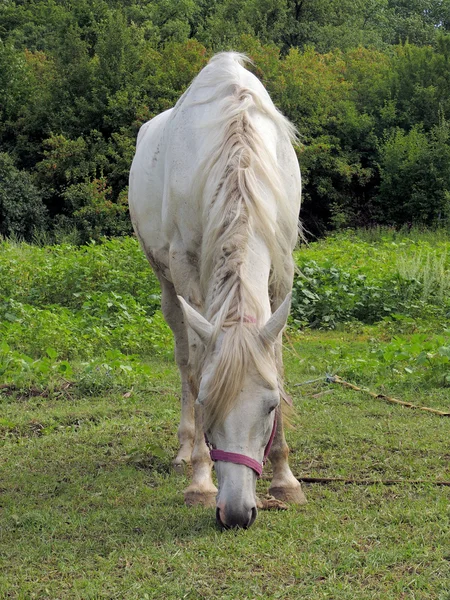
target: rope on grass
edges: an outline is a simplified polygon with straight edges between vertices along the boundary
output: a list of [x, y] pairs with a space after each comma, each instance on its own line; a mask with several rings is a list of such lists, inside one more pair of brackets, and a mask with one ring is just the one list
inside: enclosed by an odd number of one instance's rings
[[390, 485], [406, 484], [413, 485], [417, 485], [450, 486], [450, 481], [444, 481], [440, 480], [436, 481], [424, 480], [407, 480], [397, 479], [389, 480], [372, 480], [335, 477], [325, 478], [327, 477], [299, 477], [298, 481], [306, 483], [315, 483], [326, 484], [336, 482], [347, 484], [362, 485], [368, 486], [380, 484], [389, 486]]
[[[393, 397], [384, 394], [372, 392], [366, 388], [359, 387], [344, 380], [337, 375], [333, 375], [327, 374], [326, 376], [295, 384], [294, 387], [298, 387], [322, 381], [334, 384], [339, 384], [353, 390], [369, 394], [371, 397], [384, 400], [388, 402], [398, 404], [413, 409], [424, 411], [444, 417], [450, 417], [450, 412], [442, 411], [428, 407], [416, 405], [412, 403], [403, 401]], [[316, 395], [318, 398], [319, 394]]]
[[[292, 387], [298, 387], [311, 384], [314, 383], [325, 380], [324, 379], [324, 377], [321, 377], [314, 379], [299, 383], [293, 385], [295, 386]], [[328, 374], [327, 377], [326, 376], [325, 381], [328, 381], [328, 376], [329, 378]]]
[[398, 404], [413, 409], [424, 411], [444, 417], [450, 417], [450, 412], [442, 411], [428, 407], [416, 405], [412, 403], [403, 401], [384, 394], [373, 392], [367, 389], [361, 388], [344, 380], [337, 375], [327, 375], [325, 380], [329, 383], [335, 383], [356, 391], [364, 392], [377, 399], [381, 399], [391, 403]]
[[[298, 477], [297, 480], [302, 483], [323, 484], [338, 483], [367, 486], [374, 485], [384, 485], [388, 486], [393, 485], [421, 485], [444, 486], [450, 487], [450, 481], [436, 480], [438, 481], [426, 480], [416, 480], [394, 479], [377, 480], [367, 479], [359, 479], [340, 477], [313, 477], [305, 476], [303, 477]], [[260, 479], [271, 480], [271, 475], [266, 475]]]

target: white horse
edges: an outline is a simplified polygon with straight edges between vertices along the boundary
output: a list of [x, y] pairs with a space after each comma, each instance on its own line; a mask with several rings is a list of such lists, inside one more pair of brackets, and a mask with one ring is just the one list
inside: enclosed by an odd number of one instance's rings
[[[249, 527], [257, 515], [256, 481], [270, 437], [272, 441], [269, 457], [274, 471], [269, 493], [279, 499], [296, 503], [306, 502], [300, 486], [287, 464], [288, 451], [283, 432], [280, 400], [283, 396], [282, 379], [281, 334], [288, 316], [294, 267], [292, 252], [297, 239], [301, 184], [299, 165], [291, 143], [295, 136], [294, 126], [276, 109], [260, 81], [243, 67], [247, 57], [234, 53], [222, 53], [213, 57], [173, 108], [142, 125], [130, 174], [129, 203], [134, 230], [162, 286], [162, 311], [175, 336], [177, 361], [182, 381], [181, 422], [178, 431], [180, 450], [174, 462], [176, 467], [192, 461], [193, 479], [184, 493], [186, 504], [216, 505], [217, 522], [226, 527]], [[212, 449], [219, 490], [214, 485], [211, 471], [212, 463], [205, 438]]]

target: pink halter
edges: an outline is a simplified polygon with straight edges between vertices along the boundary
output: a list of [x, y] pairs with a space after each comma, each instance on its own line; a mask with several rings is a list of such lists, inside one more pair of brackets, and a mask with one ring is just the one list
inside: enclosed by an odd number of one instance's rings
[[263, 467], [267, 460], [277, 429], [277, 411], [275, 415], [273, 427], [270, 437], [265, 449], [262, 463], [259, 462], [252, 458], [242, 454], [224, 451], [214, 448], [207, 438], [205, 433], [205, 440], [210, 452], [211, 460], [215, 462], [217, 461], [230, 462], [236, 464], [241, 464], [250, 468], [255, 471], [258, 477], [261, 477], [263, 471]]

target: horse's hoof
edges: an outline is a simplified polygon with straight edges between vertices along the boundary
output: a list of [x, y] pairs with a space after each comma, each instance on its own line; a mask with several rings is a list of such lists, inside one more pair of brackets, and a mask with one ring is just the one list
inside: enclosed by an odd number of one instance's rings
[[185, 504], [188, 506], [201, 506], [205, 508], [213, 508], [216, 506], [216, 502], [217, 490], [212, 491], [189, 490], [189, 487], [184, 493]]
[[288, 503], [292, 504], [303, 505], [307, 503], [306, 495], [303, 493], [300, 483], [298, 486], [290, 487], [271, 487], [269, 490], [269, 494], [278, 500]]
[[185, 474], [190, 466], [190, 461], [184, 460], [178, 460], [178, 458], [176, 458], [172, 463], [173, 470], [177, 473], [180, 474]]

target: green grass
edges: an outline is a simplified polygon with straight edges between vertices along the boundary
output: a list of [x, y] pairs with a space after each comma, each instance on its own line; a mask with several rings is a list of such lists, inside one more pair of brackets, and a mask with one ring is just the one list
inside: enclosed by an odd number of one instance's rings
[[[0, 360], [0, 381], [11, 386], [0, 388], [0, 599], [24, 599], [223, 599], [450, 600], [450, 488], [431, 485], [436, 480], [450, 480], [449, 419], [397, 406], [325, 381], [325, 373], [336, 373], [360, 386], [442, 410], [450, 410], [448, 381], [449, 359], [444, 350], [450, 343], [445, 320], [429, 317], [429, 301], [419, 317], [400, 313], [371, 324], [337, 319], [333, 328], [296, 330], [294, 321], [285, 343], [286, 381], [296, 407], [292, 429], [287, 431], [293, 471], [299, 476], [370, 479], [374, 485], [304, 484], [309, 504], [282, 512], [262, 511], [251, 530], [222, 532], [216, 529], [213, 510], [184, 507], [182, 493], [189, 477], [171, 472], [171, 461], [177, 450], [176, 429], [179, 416], [179, 383], [177, 370], [163, 341], [167, 332], [158, 320], [148, 324], [153, 334], [131, 354], [113, 348], [122, 333], [139, 337], [146, 318], [157, 314], [157, 300], [144, 298], [159, 294], [132, 240], [84, 249], [36, 248], [4, 244], [2, 257], [14, 266], [10, 276], [4, 267], [0, 275], [8, 289], [0, 303], [22, 305], [12, 320], [1, 315], [0, 330], [4, 337]], [[331, 263], [342, 272], [348, 272], [353, 258], [372, 283], [389, 274], [385, 263], [395, 260], [387, 241], [350, 239], [348, 235], [310, 246], [298, 261], [314, 260], [321, 269]], [[47, 327], [27, 328], [36, 311], [48, 311]], [[338, 278], [331, 292], [336, 316], [342, 293]], [[122, 286], [134, 303], [111, 303]], [[70, 274], [83, 266], [86, 289]], [[258, 492], [264, 495], [269, 481], [258, 481]], [[387, 479], [402, 479], [404, 484], [383, 485]], [[101, 334], [106, 340], [104, 349], [95, 336]], [[85, 309], [87, 296], [98, 299]], [[410, 479], [430, 482], [413, 486]], [[71, 343], [61, 341], [63, 329]], [[127, 254], [137, 261], [134, 269]]]
[[[2, 397], [2, 414], [10, 423], [4, 430], [1, 473], [2, 508], [0, 597], [11, 598], [298, 598], [448, 598], [450, 592], [449, 513], [450, 488], [408, 484], [391, 486], [306, 485], [309, 505], [284, 512], [262, 512], [250, 531], [219, 533], [214, 524], [214, 511], [184, 508], [182, 493], [188, 478], [171, 473], [170, 462], [176, 450], [176, 424], [178, 416], [178, 376], [172, 362], [152, 362], [152, 375], [127, 399], [122, 393], [90, 398]], [[295, 387], [319, 372], [331, 344], [365, 346], [354, 334], [310, 333], [293, 347], [305, 360], [286, 352], [288, 386], [296, 404], [295, 428], [288, 433], [293, 471], [299, 475], [336, 476], [377, 479], [400, 479], [449, 480], [448, 420], [388, 404], [340, 387], [318, 383]], [[435, 390], [435, 395], [405, 394], [420, 402], [448, 408], [448, 399]], [[259, 490], [263, 494], [268, 482], [259, 482]], [[327, 389], [333, 390], [317, 398], [312, 396]]]

